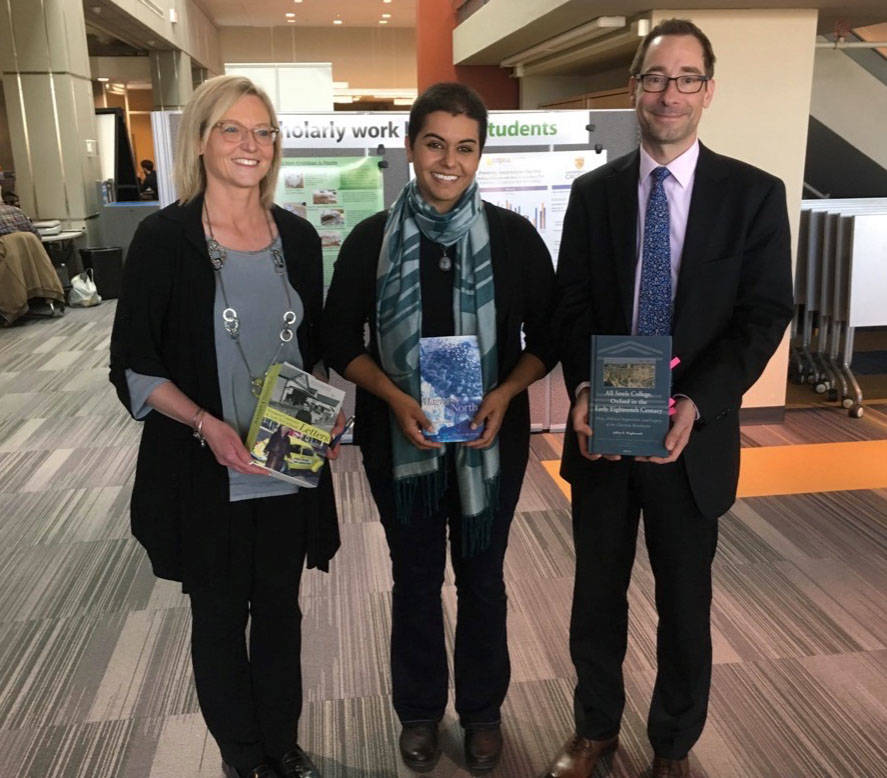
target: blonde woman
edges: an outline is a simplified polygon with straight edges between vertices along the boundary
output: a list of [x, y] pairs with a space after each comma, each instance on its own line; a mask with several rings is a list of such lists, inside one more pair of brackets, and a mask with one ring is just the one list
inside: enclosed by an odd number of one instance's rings
[[301, 490], [256, 471], [242, 442], [256, 403], [255, 388], [270, 363], [284, 360], [310, 370], [319, 357], [318, 326], [322, 301], [321, 247], [317, 233], [308, 222], [271, 204], [282, 153], [278, 127], [269, 97], [245, 77], [223, 76], [203, 83], [185, 107], [177, 139], [175, 177], [179, 201], [142, 221], [130, 246], [111, 342], [111, 379], [126, 410], [144, 422], [131, 505], [132, 531], [146, 549], [156, 575], [181, 582], [191, 601], [193, 672], [202, 713], [218, 744], [228, 776], [314, 778], [320, 774], [296, 741], [301, 704], [299, 580], [304, 563], [325, 570], [339, 543], [335, 506], [328, 470], [318, 488]]

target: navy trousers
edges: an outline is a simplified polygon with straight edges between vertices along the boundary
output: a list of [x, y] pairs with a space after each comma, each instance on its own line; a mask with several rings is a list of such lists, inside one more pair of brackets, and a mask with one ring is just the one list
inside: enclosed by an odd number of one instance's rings
[[655, 600], [659, 619], [657, 635], [657, 674], [648, 719], [648, 736], [656, 754], [668, 758], [683, 758], [701, 734], [706, 717], [711, 674], [712, 653], [710, 633], [711, 567], [717, 543], [717, 521], [701, 515], [693, 502], [682, 461], [666, 465], [623, 461], [598, 463], [607, 470], [606, 476], [572, 484], [572, 494], [576, 573], [570, 632], [570, 647], [578, 678], [574, 699], [577, 734], [590, 739], [606, 739], [618, 733], [625, 701], [622, 668], [627, 643], [628, 613], [627, 592], [635, 553], [639, 516], [643, 513], [645, 540], [655, 581]]
[[448, 699], [448, 674], [444, 620], [441, 601], [448, 541], [458, 597], [454, 654], [455, 707], [463, 727], [498, 723], [510, 676], [506, 626], [507, 599], [502, 571], [510, 525], [519, 494], [522, 473], [500, 475], [499, 507], [494, 518], [491, 543], [485, 551], [467, 557], [462, 554], [461, 511], [451, 455], [447, 455], [450, 485], [437, 511], [426, 518], [416, 506], [408, 523], [399, 522], [395, 515], [391, 473], [367, 470], [367, 475], [389, 545], [394, 582], [392, 611], [391, 666], [394, 708], [402, 724], [442, 719]]

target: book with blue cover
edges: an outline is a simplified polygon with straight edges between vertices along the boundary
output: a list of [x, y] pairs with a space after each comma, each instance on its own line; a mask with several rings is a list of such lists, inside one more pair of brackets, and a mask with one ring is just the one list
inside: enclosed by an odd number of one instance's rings
[[484, 428], [470, 429], [470, 424], [483, 399], [483, 388], [480, 351], [476, 335], [458, 335], [454, 336], [420, 338], [419, 347], [419, 363], [421, 383], [421, 407], [432, 425], [432, 430], [422, 432], [427, 439], [436, 442], [461, 442], [474, 440], [481, 436]]
[[589, 453], [599, 454], [647, 456], [668, 456], [664, 441], [669, 429], [669, 402], [671, 390], [671, 336], [627, 336], [593, 335], [591, 345], [591, 386], [589, 402], [589, 422], [592, 432], [589, 442]]

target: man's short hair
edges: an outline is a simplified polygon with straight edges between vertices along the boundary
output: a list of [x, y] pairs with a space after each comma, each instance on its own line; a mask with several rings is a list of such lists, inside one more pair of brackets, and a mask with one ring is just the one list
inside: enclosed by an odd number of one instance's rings
[[480, 150], [484, 148], [487, 131], [487, 110], [482, 100], [475, 90], [463, 84], [452, 82], [442, 82], [433, 85], [424, 91], [413, 104], [410, 112], [408, 134], [411, 148], [425, 123], [426, 116], [436, 111], [445, 111], [452, 115], [465, 115], [478, 121], [479, 142]]
[[640, 74], [646, 54], [651, 43], [656, 37], [669, 35], [676, 36], [694, 36], [699, 42], [703, 51], [704, 74], [711, 79], [714, 75], [715, 55], [710, 41], [703, 31], [691, 21], [684, 19], [671, 18], [661, 22], [651, 29], [641, 42], [636, 52], [630, 67], [630, 75], [635, 76]]
[[152, 172], [154, 168], [154, 165], [152, 161], [148, 159], [140, 161], [140, 167], [144, 168], [147, 172]]

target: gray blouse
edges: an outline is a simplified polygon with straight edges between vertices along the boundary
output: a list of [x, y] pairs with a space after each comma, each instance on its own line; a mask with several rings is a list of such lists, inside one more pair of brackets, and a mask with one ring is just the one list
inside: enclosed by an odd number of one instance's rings
[[[227, 258], [220, 272], [227, 298], [227, 305], [223, 296], [220, 283], [216, 283], [213, 320], [219, 384], [222, 399], [223, 419], [232, 426], [245, 438], [257, 401], [251, 390], [250, 375], [262, 376], [272, 360], [288, 362], [298, 367], [303, 365], [295, 331], [302, 322], [304, 311], [301, 299], [284, 272], [278, 272], [274, 265], [272, 246], [282, 253], [282, 244], [278, 236], [270, 246], [258, 251], [237, 251], [225, 248]], [[229, 500], [234, 501], [294, 493], [298, 487], [263, 474], [244, 475], [229, 468]], [[168, 380], [127, 370], [126, 374], [134, 417], [142, 418], [153, 410], [145, 402], [153, 389]], [[249, 368], [245, 364], [236, 343], [225, 330], [222, 313], [227, 306], [237, 310], [240, 327], [239, 337]], [[278, 350], [284, 312], [291, 309], [296, 315], [292, 339]]]

